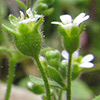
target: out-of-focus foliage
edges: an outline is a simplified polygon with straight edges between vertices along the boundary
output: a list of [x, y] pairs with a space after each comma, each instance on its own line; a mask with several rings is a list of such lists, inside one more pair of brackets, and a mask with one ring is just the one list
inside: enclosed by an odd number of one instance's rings
[[92, 100], [100, 100], [100, 95], [96, 97]]
[[[93, 94], [89, 87], [82, 81], [80, 80], [76, 80], [72, 82], [72, 97], [76, 100], [91, 100], [93, 98]], [[80, 88], [79, 89], [79, 87], [80, 87]]]

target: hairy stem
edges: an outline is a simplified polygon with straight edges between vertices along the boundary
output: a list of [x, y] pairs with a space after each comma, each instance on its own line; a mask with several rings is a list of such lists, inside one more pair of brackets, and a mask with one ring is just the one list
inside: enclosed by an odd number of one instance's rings
[[69, 57], [68, 66], [68, 71], [67, 84], [68, 88], [67, 89], [67, 100], [71, 100], [71, 81], [72, 75], [71, 68], [72, 58], [72, 54], [69, 53]]
[[14, 59], [12, 57], [10, 60], [9, 66], [10, 64], [9, 69], [8, 82], [6, 93], [5, 98], [5, 100], [9, 100], [10, 96], [11, 90], [12, 85], [14, 76], [16, 63]]
[[41, 74], [45, 85], [46, 92], [47, 100], [51, 100], [50, 88], [47, 77], [43, 68], [40, 62], [38, 57], [35, 57], [35, 61], [36, 61]]

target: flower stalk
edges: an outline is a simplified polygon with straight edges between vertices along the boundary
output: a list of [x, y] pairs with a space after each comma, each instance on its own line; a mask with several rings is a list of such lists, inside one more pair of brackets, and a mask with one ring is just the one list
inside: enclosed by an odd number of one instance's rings
[[12, 85], [14, 76], [16, 63], [14, 59], [12, 58], [11, 57], [10, 61], [9, 65], [10, 63], [9, 68], [8, 83], [7, 90], [6, 92], [5, 99], [5, 100], [9, 100], [10, 96], [11, 90]]
[[67, 87], [67, 92], [66, 97], [67, 95], [66, 99], [67, 98], [66, 100], [71, 100], [71, 84], [72, 74], [71, 70], [72, 60], [72, 55], [73, 54], [69, 53], [69, 57], [68, 66], [68, 72], [67, 83], [68, 89]]
[[45, 85], [46, 93], [47, 100], [51, 100], [50, 88], [48, 80], [44, 70], [42, 66], [38, 57], [35, 57], [35, 60], [37, 64], [43, 79]]

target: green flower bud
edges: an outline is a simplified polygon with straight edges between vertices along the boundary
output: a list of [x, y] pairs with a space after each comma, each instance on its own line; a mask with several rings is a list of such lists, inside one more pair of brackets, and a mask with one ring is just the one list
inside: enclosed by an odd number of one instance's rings
[[60, 56], [60, 52], [57, 50], [50, 50], [46, 52], [46, 57], [50, 66], [55, 67], [57, 70], [59, 68], [59, 64]]
[[34, 93], [40, 95], [38, 94], [43, 94], [44, 92], [44, 87], [36, 84], [34, 84], [31, 82], [30, 81], [27, 85], [29, 90]]
[[40, 15], [35, 15], [37, 14], [33, 15], [33, 13], [31, 11], [30, 7], [26, 12], [28, 16], [29, 17], [24, 18], [24, 16], [23, 12], [20, 11], [20, 16], [22, 17], [16, 18], [15, 16], [11, 15], [9, 17], [10, 23], [12, 24], [12, 28], [9, 27], [4, 25], [3, 26], [6, 30], [13, 34], [14, 34], [15, 42], [16, 45], [18, 49], [21, 53], [25, 55], [34, 57], [38, 56], [41, 49], [42, 43], [42, 34], [40, 32], [39, 27], [43, 21], [43, 17]]

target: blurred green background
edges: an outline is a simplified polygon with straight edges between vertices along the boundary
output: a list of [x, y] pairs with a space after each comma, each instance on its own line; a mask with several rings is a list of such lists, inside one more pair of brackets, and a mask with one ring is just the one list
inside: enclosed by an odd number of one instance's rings
[[[51, 14], [47, 15], [45, 15], [44, 20], [45, 20], [43, 24], [42, 30], [44, 35], [44, 39], [43, 48], [48, 47], [49, 47], [60, 50], [61, 51], [64, 49], [61, 42], [62, 40], [62, 38], [57, 30], [57, 25], [52, 25], [51, 22], [54, 21], [60, 21], [59, 16], [63, 14], [69, 14], [73, 16], [74, 19], [78, 14], [79, 14], [83, 12], [88, 13], [86, 14], [90, 15], [90, 19], [84, 24], [86, 24], [86, 28], [84, 32], [82, 33], [81, 37], [81, 41], [80, 54], [84, 56], [86, 54], [92, 53], [95, 57], [94, 61], [93, 62], [95, 65], [95, 67], [91, 69], [87, 69], [84, 73], [82, 73], [79, 79], [79, 80], [73, 82], [73, 97], [77, 99], [74, 100], [91, 100], [91, 98], [95, 96], [100, 94], [100, 0], [54, 0], [54, 2], [48, 6], [54, 8], [54, 10]], [[0, 46], [2, 46], [8, 48], [14, 48], [16, 49], [12, 35], [6, 32], [2, 27], [2, 23], [8, 23], [8, 15], [11, 13], [15, 15], [15, 16], [19, 16], [19, 10], [23, 10], [22, 9], [15, 1], [16, 0], [0, 0]], [[30, 75], [40, 76], [37, 67], [35, 67], [33, 59], [27, 58], [22, 61], [16, 63], [16, 71], [14, 80], [14, 84], [22, 86], [21, 84], [25, 81], [25, 78], [27, 81], [27, 76]], [[6, 82], [9, 68], [9, 58], [6, 52], [4, 51], [0, 52], [0, 81]], [[33, 6], [36, 0], [32, 0], [31, 7]], [[27, 0], [21, 0], [24, 2], [22, 3], [27, 3]], [[76, 90], [79, 88], [80, 86], [80, 90]], [[82, 93], [79, 92], [82, 91]], [[83, 93], [83, 97], [82, 95]], [[81, 94], [81, 98], [80, 96]]]

